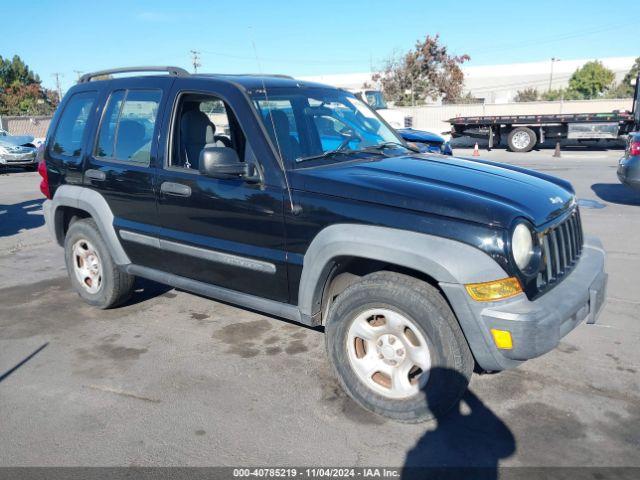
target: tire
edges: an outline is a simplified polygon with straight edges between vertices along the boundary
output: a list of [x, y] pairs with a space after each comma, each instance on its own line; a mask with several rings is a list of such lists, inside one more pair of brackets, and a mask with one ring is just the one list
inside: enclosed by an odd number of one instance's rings
[[75, 221], [71, 224], [66, 235], [64, 244], [65, 254], [65, 261], [72, 286], [85, 302], [101, 309], [108, 309], [124, 303], [132, 294], [135, 277], [120, 270], [114, 262], [105, 244], [93, 219], [88, 218]]
[[[427, 421], [444, 414], [458, 402], [466, 390], [474, 367], [473, 357], [456, 319], [447, 303], [436, 288], [413, 277], [393, 272], [377, 272], [364, 277], [341, 293], [331, 306], [325, 327], [327, 352], [332, 369], [342, 387], [353, 400], [366, 409], [382, 416], [404, 423], [417, 423]], [[386, 372], [391, 368], [386, 362], [397, 362], [398, 385], [404, 385], [404, 389], [393, 389], [394, 376], [385, 375], [382, 369], [369, 377], [357, 371], [369, 370], [369, 366], [363, 367], [365, 359], [374, 363], [372, 371], [380, 365]], [[364, 340], [356, 335], [365, 316], [370, 326], [383, 321], [383, 325], [371, 327], [377, 332], [373, 342]], [[410, 326], [392, 342], [390, 336], [384, 333], [399, 319], [407, 320]], [[412, 356], [418, 358], [424, 370], [411, 382], [406, 379], [407, 364], [413, 363]], [[399, 341], [405, 356], [392, 358], [388, 348], [390, 343], [396, 348]], [[423, 352], [417, 356], [409, 351]], [[428, 353], [424, 353], [424, 345], [427, 346]], [[377, 315], [369, 316], [373, 311]]]
[[514, 152], [519, 152], [523, 153], [531, 151], [535, 146], [537, 142], [537, 137], [535, 132], [529, 128], [525, 127], [518, 127], [510, 131], [507, 141], [509, 149]]

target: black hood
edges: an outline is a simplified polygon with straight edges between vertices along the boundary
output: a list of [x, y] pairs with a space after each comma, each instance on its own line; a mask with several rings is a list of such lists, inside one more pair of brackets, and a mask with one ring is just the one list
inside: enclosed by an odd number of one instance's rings
[[537, 172], [495, 163], [447, 156], [407, 155], [391, 157], [377, 157], [296, 170], [292, 172], [291, 184], [294, 189], [409, 209], [504, 228], [508, 228], [516, 217], [524, 217], [538, 227], [560, 215], [575, 202], [573, 190], [568, 182]]

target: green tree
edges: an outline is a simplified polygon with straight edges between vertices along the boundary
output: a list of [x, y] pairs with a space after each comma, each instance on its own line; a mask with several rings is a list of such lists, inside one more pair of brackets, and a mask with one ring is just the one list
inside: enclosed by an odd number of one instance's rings
[[40, 83], [39, 77], [33, 72], [29, 68], [18, 55], [14, 55], [13, 60], [5, 59], [0, 55], [0, 88], [5, 88], [20, 85], [28, 85], [36, 83]]
[[380, 83], [387, 99], [401, 105], [418, 104], [423, 103], [429, 98], [441, 98], [445, 101], [451, 102], [459, 98], [462, 93], [464, 78], [460, 65], [471, 58], [467, 55], [458, 56], [449, 54], [447, 47], [440, 43], [439, 35], [431, 36], [427, 35], [423, 41], [417, 41], [413, 50], [401, 55], [396, 54], [387, 59], [382, 71], [373, 75], [372, 80]]
[[28, 67], [19, 56], [15, 55], [11, 60], [0, 57], [0, 115], [47, 115], [53, 112], [59, 101], [54, 91], [42, 88], [39, 76]]
[[570, 100], [581, 100], [585, 98], [580, 92], [573, 90], [569, 88], [561, 88], [559, 89], [549, 90], [541, 94], [541, 100], [547, 101]]
[[614, 72], [608, 69], [599, 61], [592, 61], [586, 63], [571, 76], [569, 83], [568, 90], [579, 93], [583, 98], [588, 99], [596, 98], [603, 95], [612, 88], [615, 80], [615, 76]]
[[531, 102], [539, 100], [540, 95], [537, 89], [529, 87], [531, 88], [526, 88], [517, 92], [514, 98], [515, 102]]

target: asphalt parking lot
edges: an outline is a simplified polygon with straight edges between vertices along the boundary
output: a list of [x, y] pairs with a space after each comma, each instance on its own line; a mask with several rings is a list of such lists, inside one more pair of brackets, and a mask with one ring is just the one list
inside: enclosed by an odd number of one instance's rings
[[[407, 425], [390, 422], [360, 409], [344, 395], [329, 374], [321, 332], [141, 280], [134, 298], [124, 307], [102, 312], [85, 305], [69, 288], [60, 247], [53, 244], [44, 228], [37, 173], [10, 171], [0, 176], [0, 466], [37, 465], [105, 465], [116, 466], [179, 465], [275, 466], [296, 465], [364, 466], [369, 465], [640, 466], [640, 295], [640, 195], [619, 184], [614, 171], [622, 151], [575, 149], [564, 151], [560, 159], [552, 158], [552, 149], [516, 155], [502, 150], [482, 151], [482, 157], [531, 167], [572, 181], [581, 200], [585, 233], [600, 237], [608, 253], [607, 268], [610, 275], [608, 302], [596, 326], [581, 325], [564, 339], [559, 348], [512, 371], [488, 375], [474, 375], [469, 392], [456, 412], [431, 424]], [[471, 150], [457, 150], [457, 155], [471, 155]]]

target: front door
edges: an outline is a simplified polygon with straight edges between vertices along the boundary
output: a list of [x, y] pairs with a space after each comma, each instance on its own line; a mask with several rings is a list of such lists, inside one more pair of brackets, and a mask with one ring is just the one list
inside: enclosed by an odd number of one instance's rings
[[[247, 105], [243, 97], [232, 99], [232, 92], [211, 92], [212, 82], [207, 82], [205, 91], [175, 89], [175, 100], [167, 119], [169, 136], [164, 164], [158, 171], [158, 210], [161, 227], [159, 235], [165, 270], [188, 278], [282, 302], [288, 301], [288, 294], [283, 209], [283, 187], [262, 174], [262, 180], [249, 182], [239, 178], [223, 179], [207, 177], [198, 171], [200, 153], [206, 145], [233, 149], [241, 160], [256, 165], [261, 172], [270, 167], [262, 164], [245, 133], [247, 129]], [[238, 108], [246, 122], [239, 121]]]

